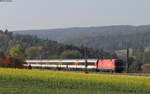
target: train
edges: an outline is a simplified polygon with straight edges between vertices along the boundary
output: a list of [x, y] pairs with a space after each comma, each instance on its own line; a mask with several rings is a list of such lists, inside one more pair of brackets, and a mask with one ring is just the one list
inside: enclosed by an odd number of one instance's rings
[[124, 66], [123, 62], [121, 60], [117, 59], [52, 59], [48, 60], [25, 60], [26, 64], [24, 64], [24, 66], [31, 69], [31, 68], [34, 69], [49, 69], [66, 70], [76, 70], [81, 71], [85, 70], [92, 71], [102, 71], [119, 72], [123, 72], [125, 67]]

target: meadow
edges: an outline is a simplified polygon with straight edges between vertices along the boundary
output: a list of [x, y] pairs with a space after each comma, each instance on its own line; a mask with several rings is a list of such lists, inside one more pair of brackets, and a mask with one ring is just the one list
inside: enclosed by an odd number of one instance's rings
[[43, 70], [35, 70], [15, 69], [8, 69], [0, 68], [0, 94], [150, 94], [150, 77], [136, 76], [111, 75], [89, 74], [70, 72], [53, 71]]

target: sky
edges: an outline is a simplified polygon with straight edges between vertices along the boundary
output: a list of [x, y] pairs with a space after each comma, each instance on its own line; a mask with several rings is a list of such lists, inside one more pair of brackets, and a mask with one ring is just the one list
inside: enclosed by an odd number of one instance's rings
[[47, 29], [58, 28], [79, 27], [102, 26], [117, 25], [149, 25], [150, 23], [150, 0], [13, 0], [13, 2], [0, 2], [0, 28], [4, 29], [6, 28], [11, 31], [16, 30], [20, 30], [39, 29]]

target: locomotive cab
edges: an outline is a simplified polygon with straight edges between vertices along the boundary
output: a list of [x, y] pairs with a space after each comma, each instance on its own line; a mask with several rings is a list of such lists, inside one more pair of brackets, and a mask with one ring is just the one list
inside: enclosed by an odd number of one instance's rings
[[115, 72], [123, 72], [124, 68], [124, 65], [122, 61], [120, 60], [115, 60], [114, 64], [115, 68]]
[[101, 71], [105, 71], [118, 72], [123, 72], [124, 67], [122, 66], [124, 66], [122, 61], [118, 59], [103, 59], [99, 60], [99, 61], [97, 65], [97, 69]]

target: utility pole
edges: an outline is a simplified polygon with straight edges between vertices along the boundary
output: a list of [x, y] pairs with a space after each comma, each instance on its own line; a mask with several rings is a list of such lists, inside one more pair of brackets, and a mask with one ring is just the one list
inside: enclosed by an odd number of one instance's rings
[[127, 54], [126, 58], [127, 56], [126, 63], [126, 73], [128, 73], [129, 63], [129, 48], [127, 48]]
[[96, 72], [100, 71], [98, 69], [98, 64], [100, 59], [98, 58], [96, 62]]
[[85, 60], [85, 73], [88, 73], [88, 68], [87, 70], [88, 65], [87, 56], [87, 51], [86, 46], [84, 50]]

